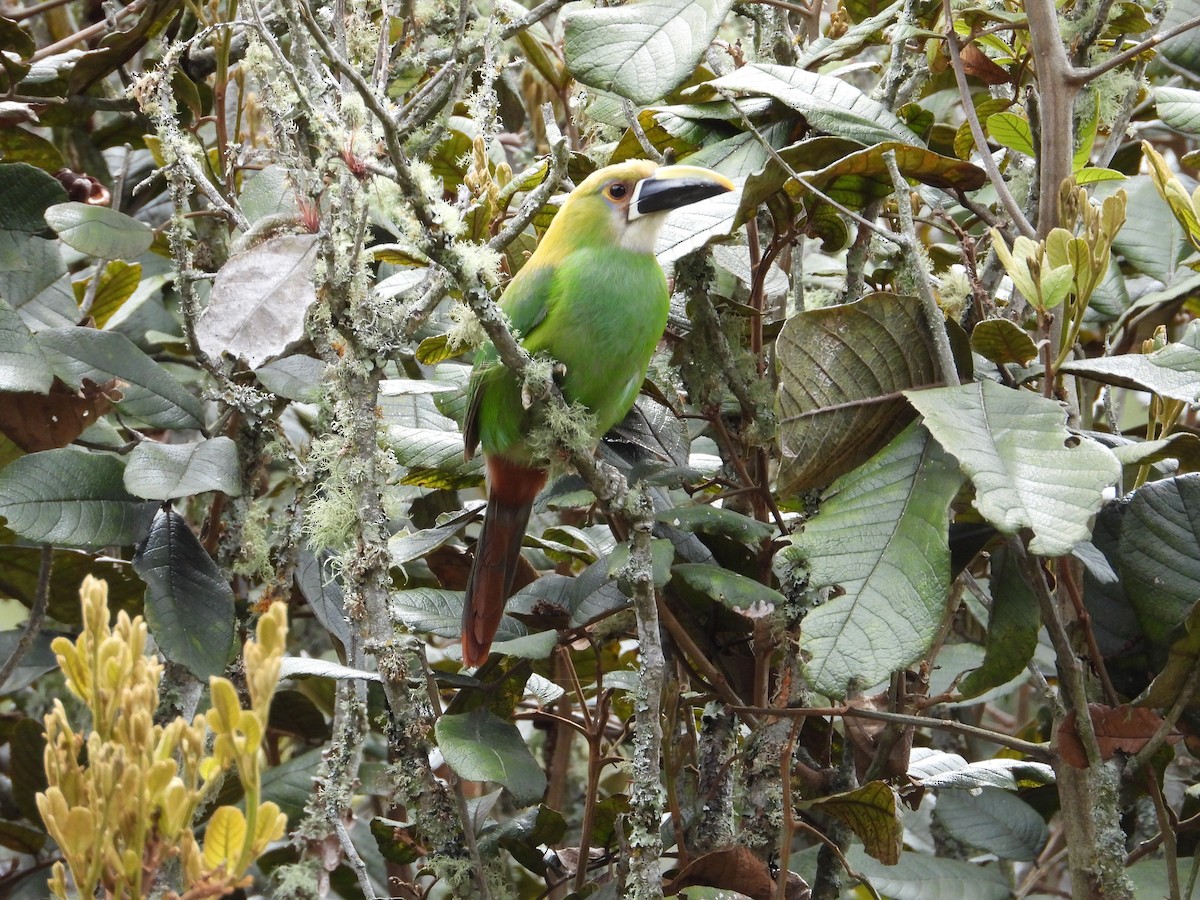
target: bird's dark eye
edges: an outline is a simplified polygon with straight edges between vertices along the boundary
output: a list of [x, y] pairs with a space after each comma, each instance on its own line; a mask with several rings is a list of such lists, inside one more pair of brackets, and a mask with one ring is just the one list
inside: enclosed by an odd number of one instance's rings
[[628, 189], [626, 184], [618, 182], [610, 185], [607, 190], [607, 194], [611, 199], [618, 200], [626, 196]]

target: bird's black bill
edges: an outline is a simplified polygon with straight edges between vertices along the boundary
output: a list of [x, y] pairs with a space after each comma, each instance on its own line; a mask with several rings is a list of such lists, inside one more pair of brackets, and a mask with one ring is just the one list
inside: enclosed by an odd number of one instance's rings
[[638, 183], [634, 199], [634, 208], [638, 216], [668, 211], [722, 194], [734, 189], [733, 183], [723, 176], [698, 167], [682, 166], [665, 166]]

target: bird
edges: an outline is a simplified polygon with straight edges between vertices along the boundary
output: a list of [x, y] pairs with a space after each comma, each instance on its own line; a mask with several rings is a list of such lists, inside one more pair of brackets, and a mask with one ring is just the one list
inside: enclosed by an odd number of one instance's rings
[[[655, 349], [665, 329], [670, 303], [665, 275], [654, 253], [657, 239], [669, 211], [734, 190], [731, 180], [711, 170], [692, 165], [661, 165], [649, 160], [630, 160], [599, 169], [582, 181], [567, 197], [531, 256], [508, 284], [499, 301], [526, 351], [554, 359], [556, 377], [566, 402], [582, 404], [594, 418], [593, 444], [624, 418], [637, 397]], [[539, 456], [526, 439], [536, 420], [522, 395], [521, 379], [500, 363], [495, 347], [488, 343], [478, 351], [469, 383], [463, 440], [468, 461], [482, 444], [488, 488], [485, 512], [466, 589], [462, 628], [462, 660], [469, 668], [486, 662], [513, 585], [523, 538], [534, 500], [546, 483], [549, 460]]]

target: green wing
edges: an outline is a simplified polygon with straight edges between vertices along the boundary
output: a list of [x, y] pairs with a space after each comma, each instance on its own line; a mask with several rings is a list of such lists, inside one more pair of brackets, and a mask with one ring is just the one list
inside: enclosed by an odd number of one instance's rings
[[[516, 377], [500, 363], [495, 347], [489, 343], [477, 351], [468, 390], [468, 408], [464, 423], [464, 442], [467, 459], [471, 458], [477, 446], [482, 442], [484, 451], [490, 453], [503, 453], [518, 443], [525, 432], [526, 411], [522, 403], [520, 385]], [[499, 302], [500, 307], [508, 316], [522, 343], [543, 323], [548, 313], [556, 268], [545, 266], [532, 268], [527, 264], [509, 284]]]

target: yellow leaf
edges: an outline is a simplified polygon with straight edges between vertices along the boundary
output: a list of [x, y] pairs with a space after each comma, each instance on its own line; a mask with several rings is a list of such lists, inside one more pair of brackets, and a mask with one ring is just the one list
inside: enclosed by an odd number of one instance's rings
[[233, 873], [244, 848], [247, 828], [245, 819], [240, 810], [232, 806], [222, 806], [215, 811], [210, 820], [205, 833], [203, 856], [205, 870], [212, 871], [222, 867], [229, 873]]
[[287, 817], [274, 802], [268, 801], [260, 804], [253, 847], [255, 854], [261, 854], [270, 843], [282, 837], [287, 826]]
[[215, 677], [210, 682], [212, 708], [208, 711], [207, 718], [209, 726], [216, 734], [229, 734], [235, 726], [242, 712], [235, 688], [227, 679]]

